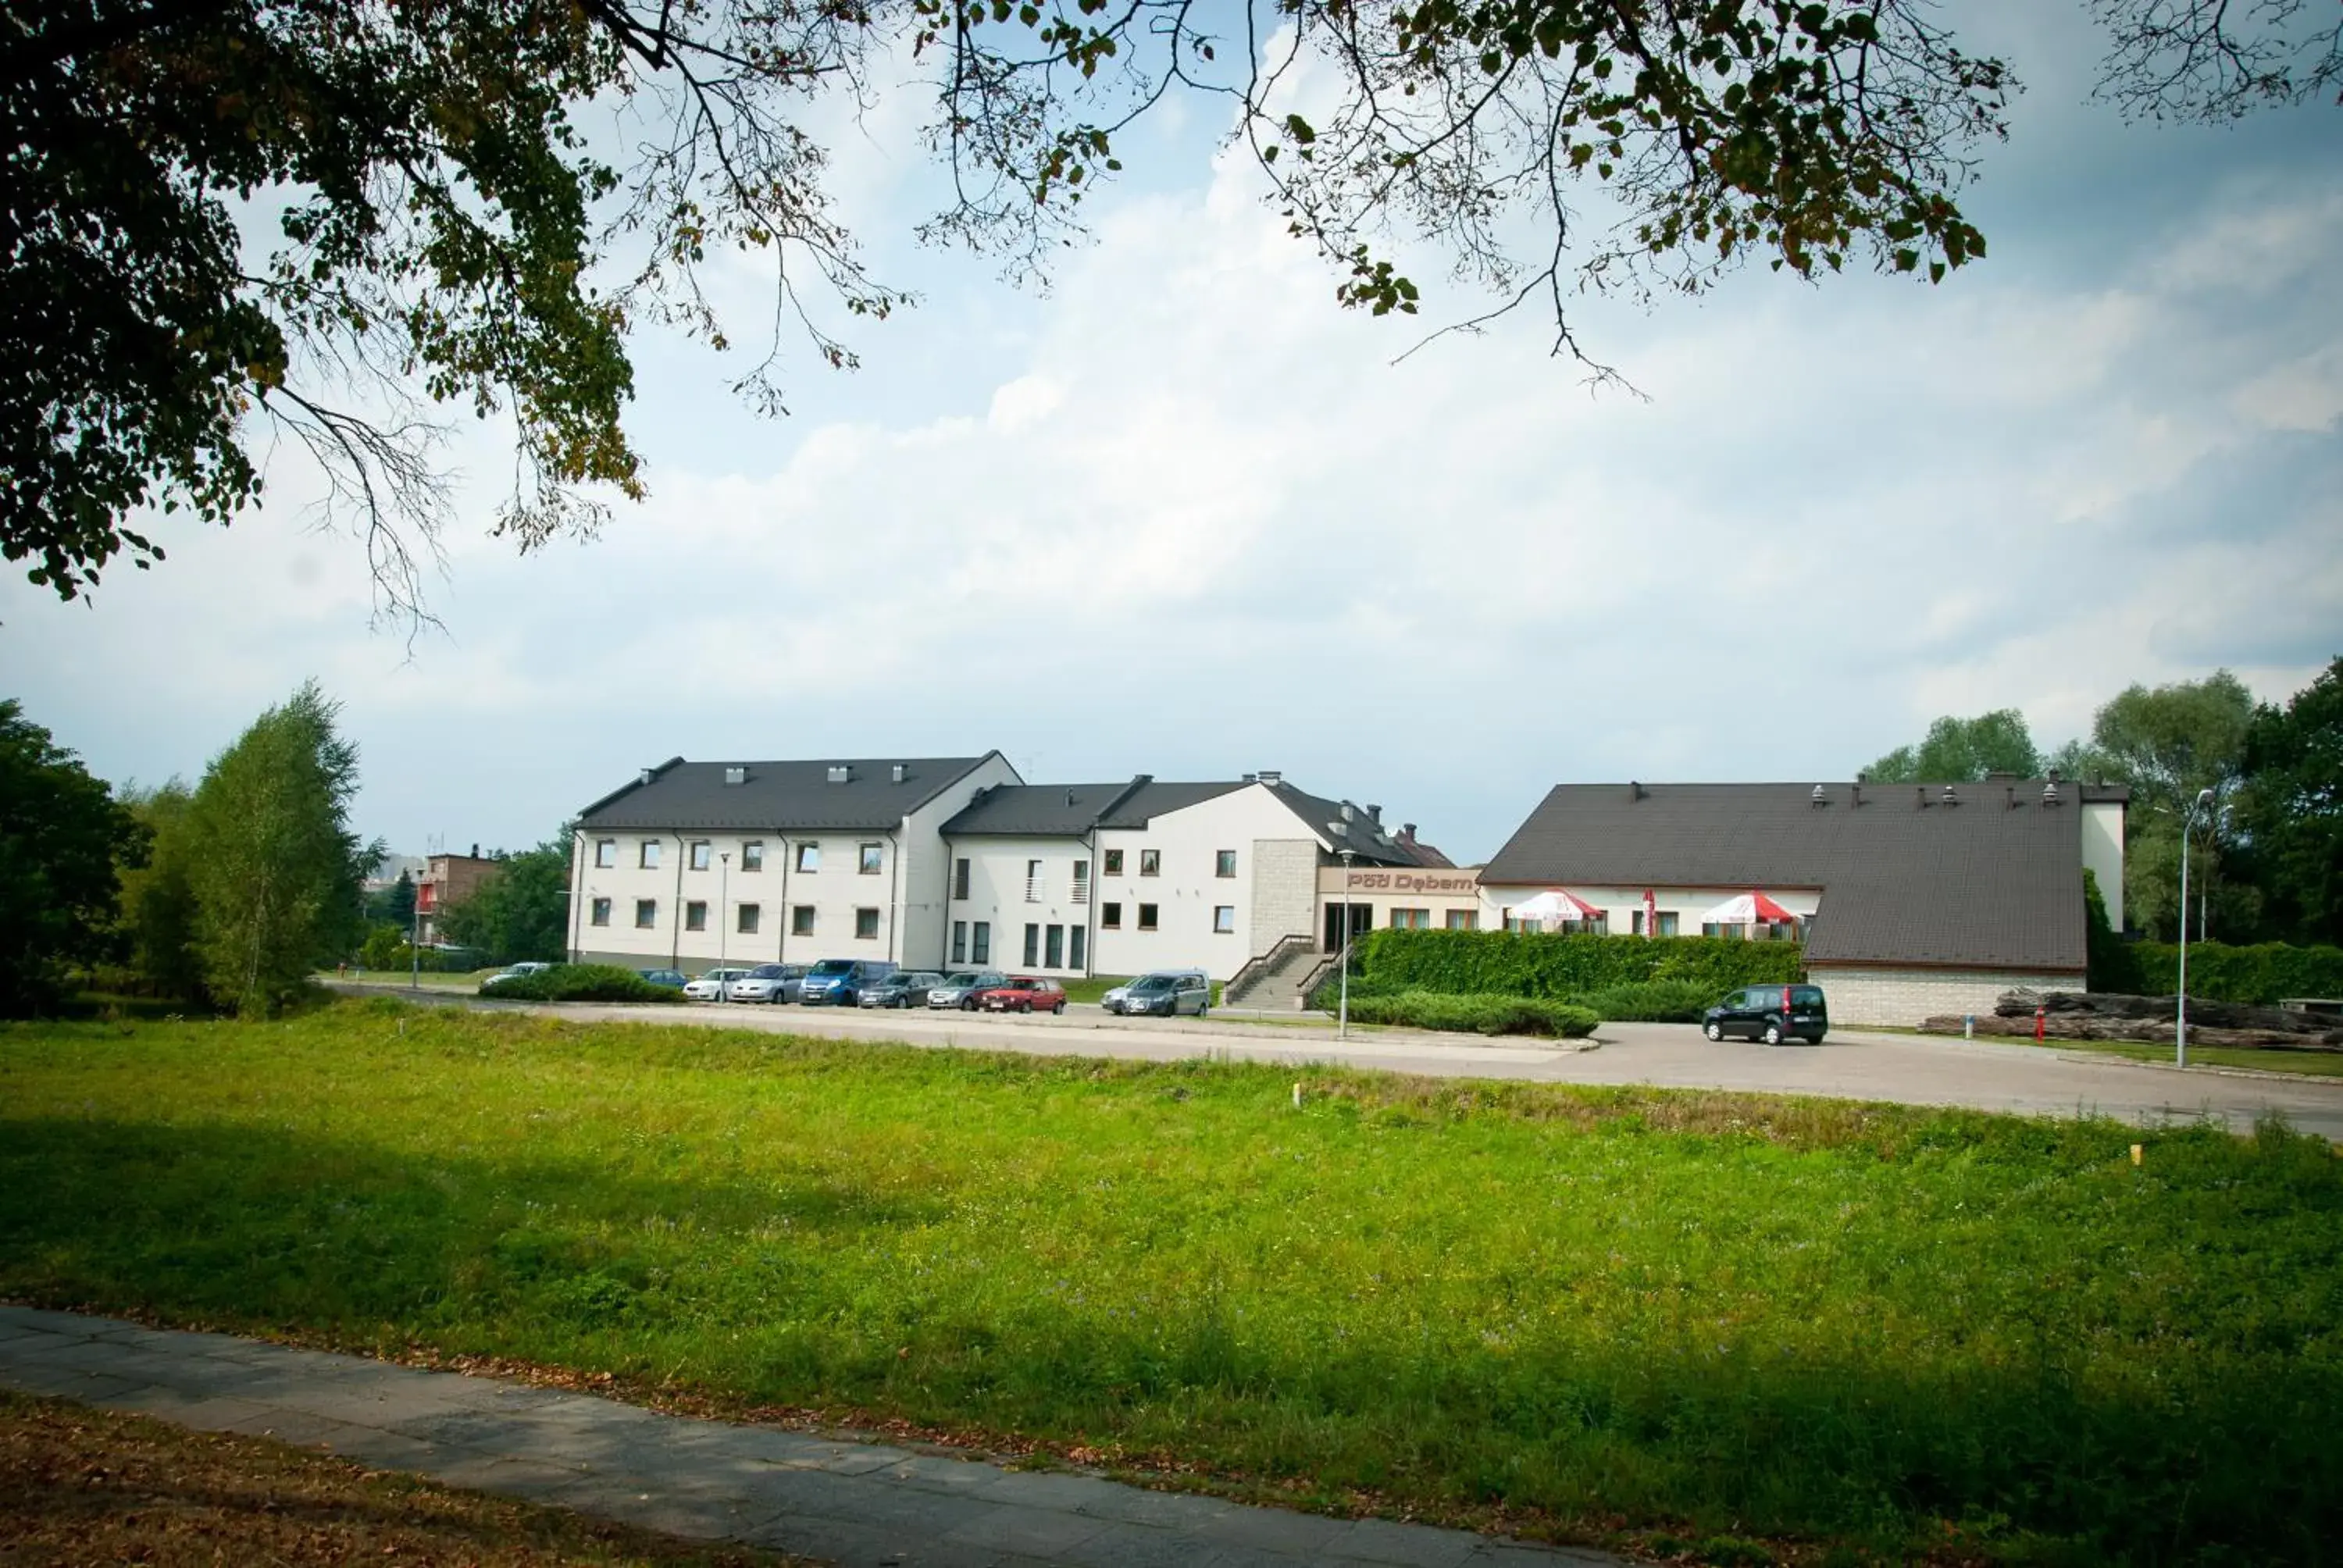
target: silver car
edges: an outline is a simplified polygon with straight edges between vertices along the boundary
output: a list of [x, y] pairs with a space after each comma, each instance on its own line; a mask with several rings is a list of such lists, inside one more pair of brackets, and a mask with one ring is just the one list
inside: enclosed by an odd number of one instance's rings
[[795, 1000], [795, 988], [806, 972], [805, 966], [773, 963], [756, 966], [726, 984], [723, 997], [729, 1001], [746, 1003], [779, 1003]]
[[1007, 976], [1004, 971], [990, 970], [956, 970], [929, 990], [926, 1004], [930, 1009], [957, 1008], [973, 1011], [975, 993], [1006, 983]]
[[1154, 971], [1131, 980], [1119, 1001], [1109, 1003], [1109, 1010], [1127, 1015], [1173, 1016], [1189, 1011], [1201, 1018], [1208, 1012], [1212, 996], [1212, 981], [1200, 970]]
[[931, 990], [944, 982], [944, 976], [933, 971], [911, 971], [899, 970], [863, 989], [858, 997], [860, 1008], [905, 1009], [925, 1006]]

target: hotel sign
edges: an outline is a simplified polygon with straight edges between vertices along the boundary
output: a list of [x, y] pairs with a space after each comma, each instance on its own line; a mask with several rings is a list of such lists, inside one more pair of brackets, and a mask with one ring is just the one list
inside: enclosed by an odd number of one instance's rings
[[1477, 898], [1479, 883], [1473, 872], [1451, 869], [1353, 869], [1344, 874], [1343, 890], [1354, 892], [1429, 894], [1467, 898]]

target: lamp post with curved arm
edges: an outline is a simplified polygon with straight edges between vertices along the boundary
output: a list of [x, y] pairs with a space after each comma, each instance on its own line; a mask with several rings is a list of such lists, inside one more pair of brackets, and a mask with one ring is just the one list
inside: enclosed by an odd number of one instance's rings
[[2176, 1066], [2187, 1067], [2187, 993], [2188, 856], [2190, 837], [2198, 809], [2207, 811], [2208, 821], [2215, 797], [2211, 789], [2201, 789], [2184, 818], [2178, 910], [2179, 935], [2177, 966], [2178, 970], [2176, 1023]]

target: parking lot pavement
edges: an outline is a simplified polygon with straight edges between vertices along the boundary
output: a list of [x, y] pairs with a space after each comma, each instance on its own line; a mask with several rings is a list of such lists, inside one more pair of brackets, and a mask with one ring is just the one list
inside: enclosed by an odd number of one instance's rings
[[[2343, 1080], [2280, 1079], [2176, 1069], [2026, 1046], [1849, 1030], [1834, 1031], [1820, 1047], [1706, 1041], [1692, 1025], [1612, 1023], [1598, 1029], [1592, 1050], [1527, 1041], [1375, 1029], [1338, 1040], [1331, 1025], [1301, 1021], [1121, 1019], [1090, 1005], [1058, 1018], [765, 1006], [561, 1006], [533, 1010], [570, 1017], [740, 1027], [821, 1037], [898, 1040], [920, 1046], [1172, 1061], [1204, 1055], [1282, 1065], [1336, 1064], [1428, 1075], [1734, 1090], [1946, 1106], [2032, 1115], [2098, 1114], [2148, 1126], [2210, 1118], [2243, 1133], [2263, 1116], [2278, 1113], [2295, 1127], [2343, 1143]], [[474, 1004], [477, 999], [425, 993], [420, 1000]]]
[[518, 1496], [691, 1538], [743, 1541], [850, 1565], [1124, 1568], [1139, 1564], [1458, 1568], [1504, 1563], [1528, 1568], [1621, 1568], [1619, 1558], [1410, 1523], [1344, 1520], [1135, 1487], [1092, 1476], [1009, 1470], [989, 1462], [782, 1429], [667, 1415], [596, 1397], [207, 1334], [157, 1331], [110, 1319], [0, 1305], [0, 1386], [144, 1413], [196, 1429], [266, 1436], [473, 1489]]

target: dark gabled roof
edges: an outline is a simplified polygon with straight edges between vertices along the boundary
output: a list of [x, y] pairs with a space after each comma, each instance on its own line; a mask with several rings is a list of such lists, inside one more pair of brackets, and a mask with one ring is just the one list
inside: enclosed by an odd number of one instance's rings
[[1481, 874], [1483, 883], [1822, 890], [1823, 897], [1805, 949], [1808, 961], [2080, 970], [2086, 966], [2080, 816], [2082, 800], [2122, 799], [2123, 790], [2061, 783], [2057, 805], [2043, 804], [2043, 779], [1956, 785], [1957, 805], [1943, 805], [1944, 785], [1825, 785], [1825, 804], [1813, 803], [1814, 784], [1572, 785], [1554, 788]]
[[[580, 825], [590, 829], [774, 830], [778, 831], [882, 830], [890, 829], [988, 759], [980, 758], [792, 760], [694, 763], [677, 757], [581, 811]], [[726, 783], [729, 769], [746, 769], [743, 783]], [[849, 771], [846, 782], [830, 782], [830, 770], [842, 766]], [[899, 766], [904, 773], [899, 783], [892, 773]]]
[[[1144, 829], [1153, 819], [1260, 784], [1297, 816], [1310, 833], [1340, 848], [1344, 842], [1327, 832], [1328, 823], [1342, 819], [1343, 804], [1309, 795], [1282, 781], [1267, 782], [1251, 779], [1231, 781], [1166, 782], [1143, 775], [1118, 784], [996, 786], [943, 825], [946, 836], [1082, 837], [1094, 829]], [[1368, 863], [1403, 865], [1419, 863], [1405, 847], [1381, 829], [1362, 809], [1352, 807], [1349, 845]]]
[[[1337, 852], [1345, 848], [1354, 850], [1356, 859], [1372, 864], [1414, 865], [1420, 862], [1362, 807], [1311, 795], [1280, 780], [1266, 785], [1303, 823], [1313, 835], [1330, 843]], [[1335, 823], [1345, 823], [1346, 831], [1339, 834], [1332, 829]]]
[[1099, 826], [1109, 829], [1143, 829], [1155, 818], [1186, 809], [1245, 789], [1243, 781], [1165, 782], [1142, 775], [1128, 796], [1118, 801], [1102, 815]]
[[1081, 837], [1088, 834], [1098, 822], [1101, 814], [1143, 782], [1143, 779], [1113, 782], [1065, 785], [1006, 785], [990, 788], [943, 825], [946, 836]]

